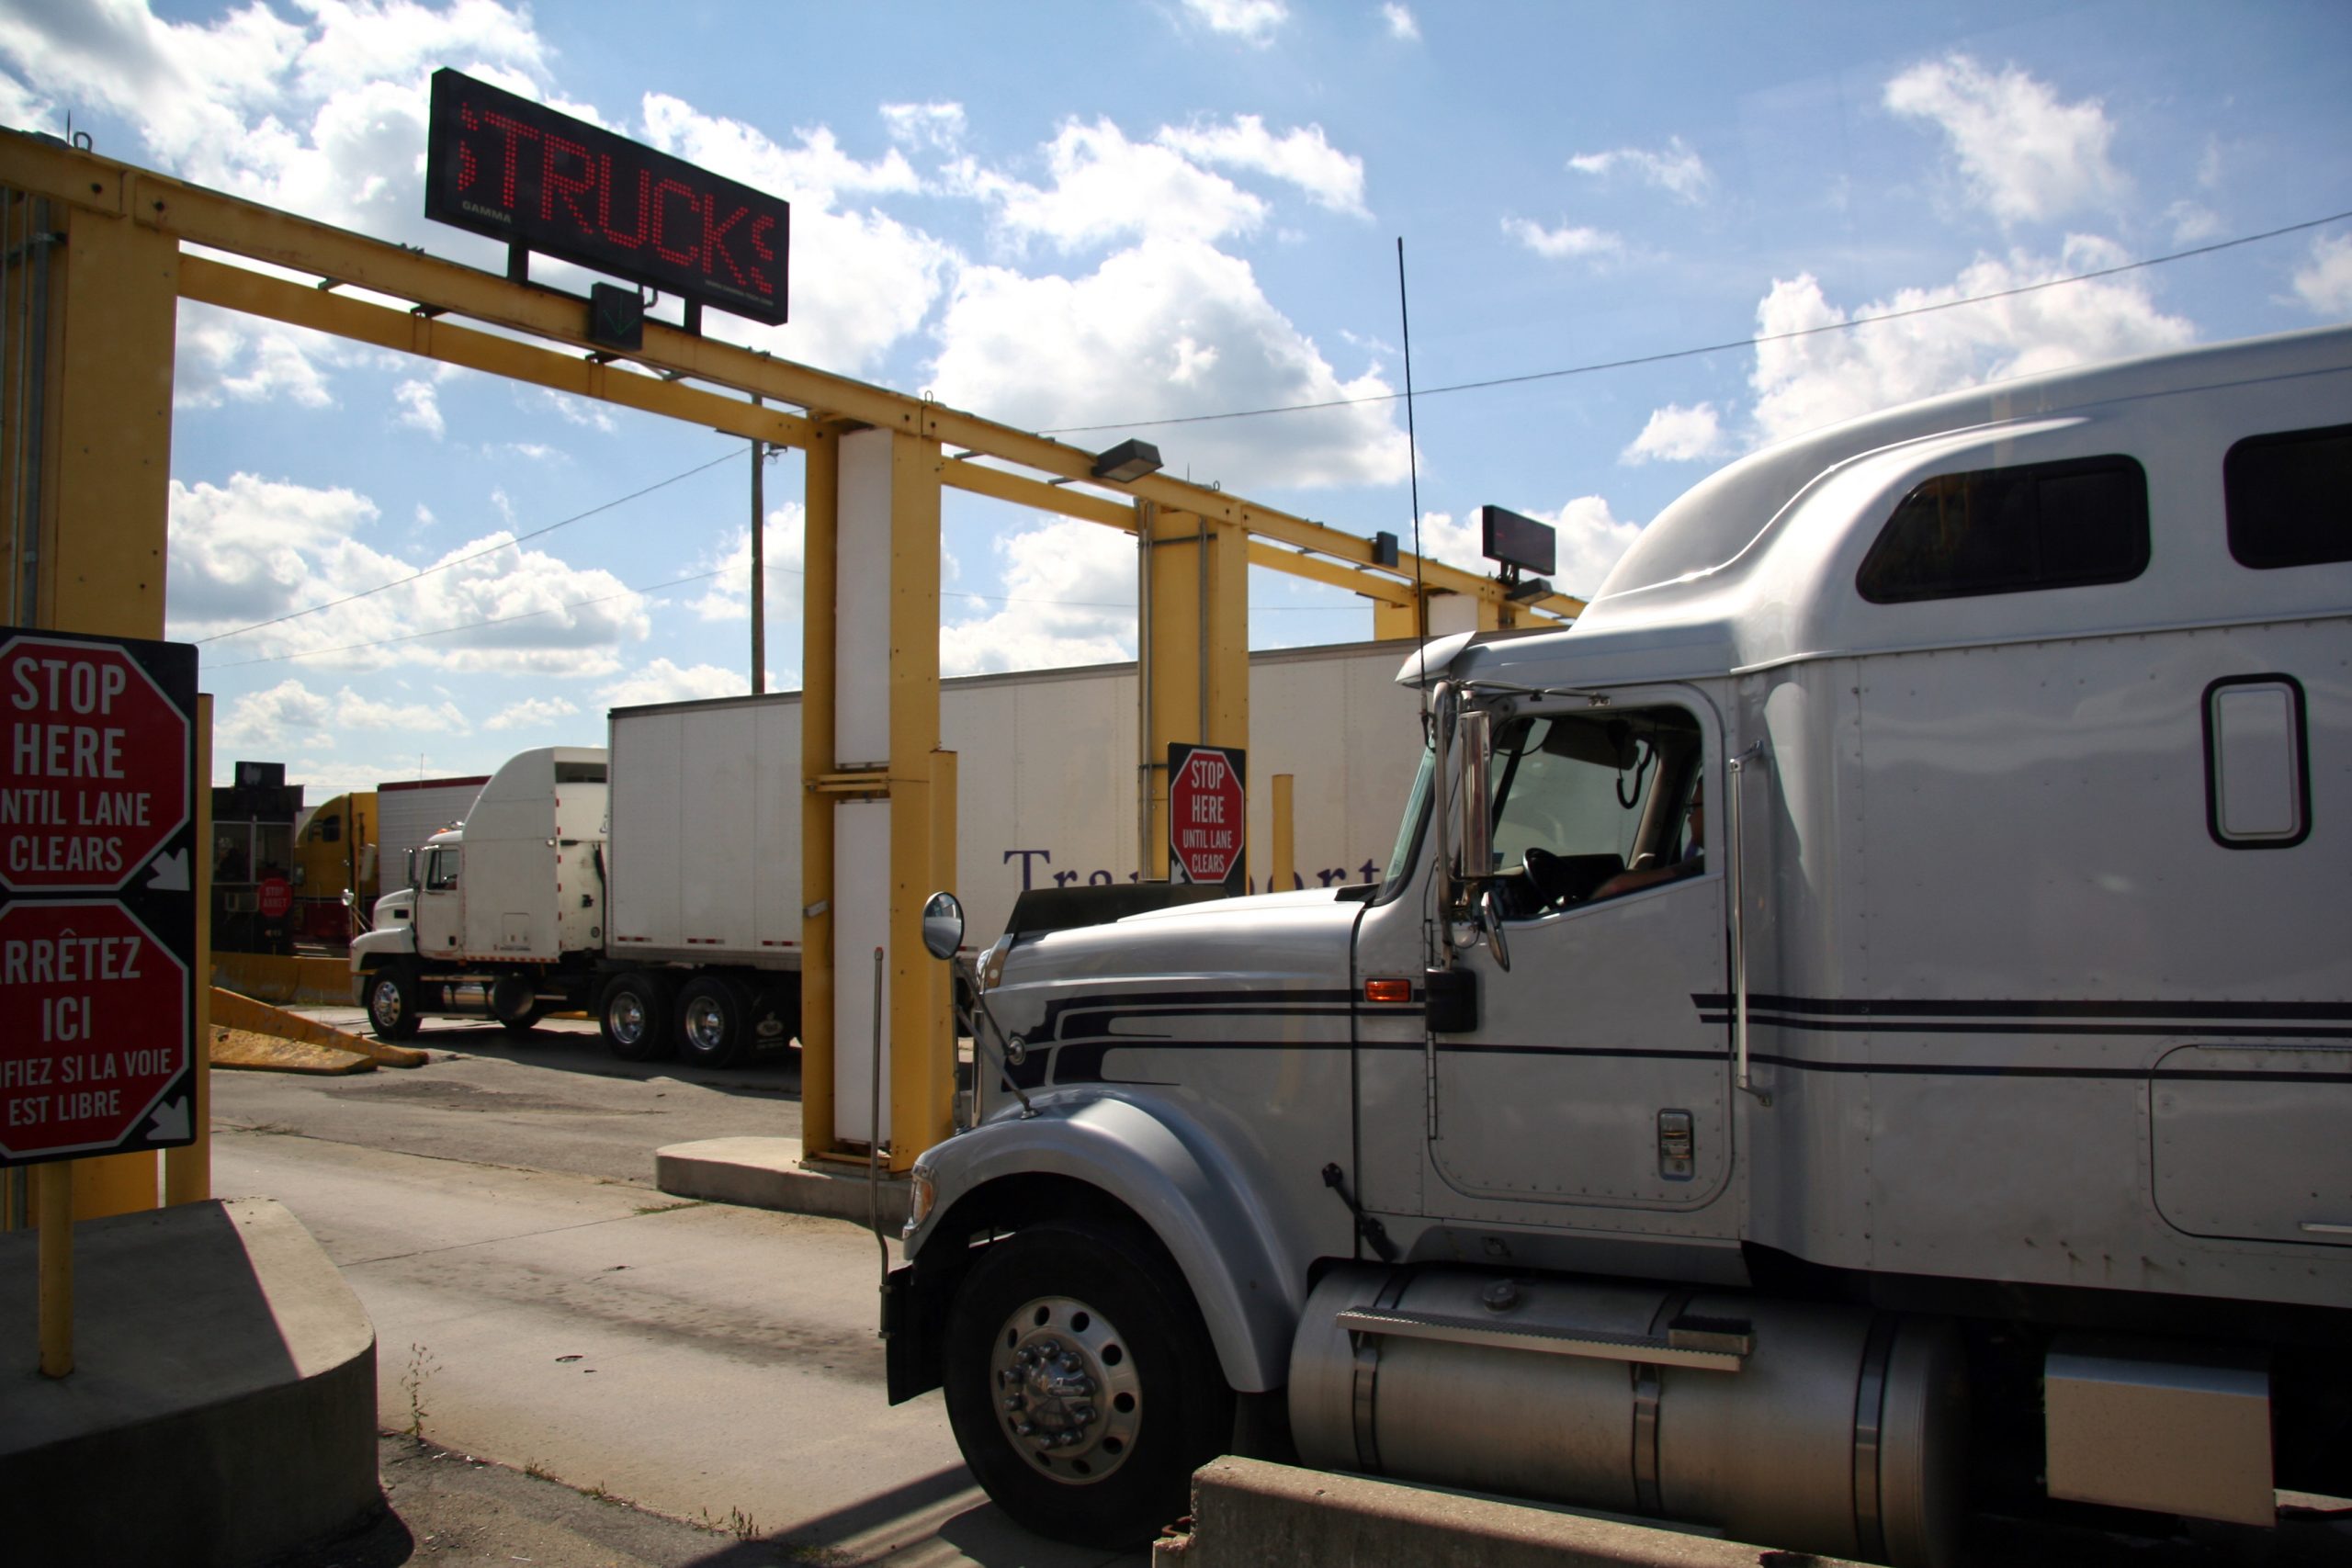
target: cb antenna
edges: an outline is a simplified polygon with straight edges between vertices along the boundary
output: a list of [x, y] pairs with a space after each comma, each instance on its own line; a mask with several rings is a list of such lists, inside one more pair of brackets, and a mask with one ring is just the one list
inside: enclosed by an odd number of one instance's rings
[[1422, 581], [1421, 516], [1418, 495], [1417, 434], [1415, 425], [1404, 241], [1401, 235], [1396, 240], [1398, 281], [1408, 434], [1408, 465], [1413, 538], [1416, 633], [1420, 644], [1421, 686], [1425, 708], [1428, 701], [1426, 660], [1429, 631], [1427, 621], [1428, 602]]

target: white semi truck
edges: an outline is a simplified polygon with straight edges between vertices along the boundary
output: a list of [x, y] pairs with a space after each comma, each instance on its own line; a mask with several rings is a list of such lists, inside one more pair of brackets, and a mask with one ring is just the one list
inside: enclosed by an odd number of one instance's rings
[[1435, 642], [1397, 677], [1424, 699], [1430, 739], [1381, 880], [1072, 923], [1035, 895], [980, 959], [985, 1071], [976, 1124], [917, 1158], [907, 1254], [885, 1292], [891, 1399], [940, 1386], [969, 1467], [1008, 1513], [1041, 1532], [1132, 1540], [1185, 1511], [1187, 1475], [1244, 1431], [1283, 1430], [1307, 1464], [1703, 1524], [1772, 1547], [1909, 1564], [1946, 1562], [1970, 1508], [2274, 1523], [2278, 1489], [2352, 1496], [2352, 328], [2018, 379], [1856, 421], [1745, 457], [1654, 520], [1570, 630]]
[[[352, 948], [353, 989], [379, 1037], [406, 1038], [431, 1013], [491, 1014], [521, 1033], [552, 1008], [594, 1008], [609, 1048], [629, 1060], [677, 1053], [698, 1065], [724, 1066], [752, 1051], [787, 1044], [797, 1032], [801, 942], [799, 693], [614, 709], [605, 748], [540, 748], [510, 759], [481, 788], [460, 827], [436, 834], [386, 874], [406, 883], [379, 901], [373, 931]], [[942, 682], [943, 744], [959, 752], [958, 876], [979, 917], [1001, 925], [1024, 890], [1132, 882], [1138, 874], [1136, 701], [1133, 664], [954, 679]], [[1413, 695], [1393, 685], [1394, 647], [1362, 644], [1261, 653], [1251, 658], [1250, 819], [1261, 847], [1270, 837], [1266, 781], [1285, 773], [1295, 778], [1295, 881], [1315, 887], [1370, 881], [1417, 761]]]

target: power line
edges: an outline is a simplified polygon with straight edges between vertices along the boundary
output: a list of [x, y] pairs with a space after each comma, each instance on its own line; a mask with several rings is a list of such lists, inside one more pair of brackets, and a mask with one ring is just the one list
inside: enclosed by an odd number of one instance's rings
[[731, 452], [560, 520], [461, 558], [424, 569], [400, 579], [260, 622], [196, 639], [199, 646], [277, 626], [363, 599], [501, 552], [639, 499], [732, 459], [738, 455]]
[[[1746, 349], [1980, 304], [2174, 263], [2258, 243], [2352, 219], [2352, 209], [2162, 255], [1975, 295], [1781, 333], [1562, 368], [1469, 381], [1419, 389], [1420, 398], [1593, 374]], [[1053, 435], [1199, 423], [1406, 400], [1407, 393], [1388, 393], [1193, 415], [1044, 429], [1036, 434]]]

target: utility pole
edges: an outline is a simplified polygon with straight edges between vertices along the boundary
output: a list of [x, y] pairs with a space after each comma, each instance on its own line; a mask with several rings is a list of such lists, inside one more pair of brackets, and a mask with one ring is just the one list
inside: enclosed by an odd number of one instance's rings
[[[763, 471], [766, 444], [755, 437], [752, 442], [750, 565], [751, 690], [753, 694], [764, 694], [764, 626]], [[758, 403], [762, 400], [755, 395], [752, 401]]]

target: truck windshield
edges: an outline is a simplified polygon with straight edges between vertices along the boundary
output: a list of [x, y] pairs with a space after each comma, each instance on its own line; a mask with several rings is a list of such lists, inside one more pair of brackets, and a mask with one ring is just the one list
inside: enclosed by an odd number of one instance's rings
[[1411, 872], [1421, 827], [1432, 791], [1434, 758], [1433, 748], [1425, 741], [1419, 766], [1406, 806], [1396, 842], [1382, 882], [1383, 897], [1392, 897], [1403, 887]]

